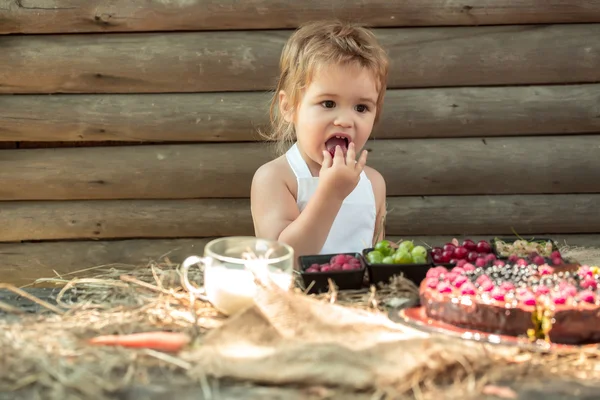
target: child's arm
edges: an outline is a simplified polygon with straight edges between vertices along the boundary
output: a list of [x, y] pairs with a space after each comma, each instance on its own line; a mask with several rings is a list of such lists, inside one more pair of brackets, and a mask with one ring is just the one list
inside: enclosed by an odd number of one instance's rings
[[319, 186], [303, 212], [299, 213], [296, 201], [285, 183], [280, 170], [272, 165], [268, 167], [261, 167], [254, 176], [251, 192], [251, 204], [256, 236], [282, 241], [293, 247], [297, 255], [317, 254], [323, 246], [344, 199], [354, 188], [358, 182], [359, 176], [366, 162], [366, 152], [363, 153], [358, 163], [354, 162], [354, 152], [349, 150], [347, 158], [352, 162], [346, 162], [340, 150], [333, 159], [327, 154], [321, 170]]
[[385, 220], [387, 215], [386, 200], [386, 184], [384, 178], [379, 172], [372, 168], [366, 166], [365, 171], [372, 185], [376, 203], [376, 223], [373, 241], [373, 245], [385, 238]]

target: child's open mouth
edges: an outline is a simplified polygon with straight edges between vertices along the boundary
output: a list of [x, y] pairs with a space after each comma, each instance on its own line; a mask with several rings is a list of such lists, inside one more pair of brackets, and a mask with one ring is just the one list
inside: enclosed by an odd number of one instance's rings
[[342, 150], [344, 155], [346, 154], [348, 147], [349, 143], [349, 139], [347, 137], [341, 136], [334, 136], [329, 139], [325, 144], [327, 151], [331, 154], [332, 158], [335, 154], [335, 152], [336, 146], [340, 146]]

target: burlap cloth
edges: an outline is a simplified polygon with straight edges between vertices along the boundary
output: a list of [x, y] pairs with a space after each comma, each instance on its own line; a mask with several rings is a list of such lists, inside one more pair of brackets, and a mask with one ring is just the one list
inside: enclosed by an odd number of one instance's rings
[[427, 380], [428, 376], [438, 378], [443, 370], [455, 379], [483, 368], [504, 355], [513, 354], [514, 348], [490, 353], [484, 344], [439, 337], [434, 337], [393, 324], [383, 315], [321, 302], [301, 294], [287, 293], [272, 285], [268, 287], [261, 287], [254, 305], [232, 317], [220, 327], [207, 334], [198, 347], [178, 355], [195, 366], [187, 372], [193, 376], [211, 375], [221, 378], [226, 377], [258, 383], [278, 385], [289, 384], [337, 386], [352, 390], [381, 390], [401, 393]]

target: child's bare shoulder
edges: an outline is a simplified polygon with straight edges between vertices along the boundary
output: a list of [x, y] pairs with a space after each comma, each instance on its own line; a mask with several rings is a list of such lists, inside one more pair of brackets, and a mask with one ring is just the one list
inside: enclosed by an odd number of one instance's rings
[[384, 207], [386, 199], [386, 184], [385, 180], [382, 175], [378, 171], [373, 168], [369, 166], [365, 166], [364, 170], [366, 175], [371, 183], [375, 197], [376, 202], [379, 208]]
[[385, 192], [385, 187], [386, 185], [385, 180], [381, 174], [375, 169], [369, 166], [365, 166], [364, 171], [367, 176], [373, 187], [375, 192], [379, 190], [384, 190]]
[[285, 154], [264, 164], [257, 169], [252, 180], [252, 186], [270, 191], [275, 187], [280, 187], [285, 186], [295, 195], [297, 188], [295, 177], [286, 159]]

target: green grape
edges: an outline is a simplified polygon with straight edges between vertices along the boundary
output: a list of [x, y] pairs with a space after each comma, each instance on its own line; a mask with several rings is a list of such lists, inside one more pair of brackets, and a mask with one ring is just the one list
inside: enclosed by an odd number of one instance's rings
[[367, 260], [368, 260], [370, 264], [380, 264], [383, 262], [384, 256], [378, 251], [372, 251], [367, 254]]
[[395, 254], [394, 257], [394, 262], [397, 264], [409, 264], [413, 263], [413, 259], [411, 255], [408, 251], [399, 249]]
[[407, 252], [411, 252], [412, 251], [414, 247], [414, 243], [411, 241], [404, 241], [399, 244], [399, 249], [406, 250]]
[[394, 264], [394, 258], [391, 256], [387, 256], [383, 258], [382, 263], [385, 264]]
[[427, 251], [425, 247], [421, 246], [417, 246], [412, 249], [411, 254], [413, 257], [413, 258], [417, 257], [425, 259], [427, 258]]

